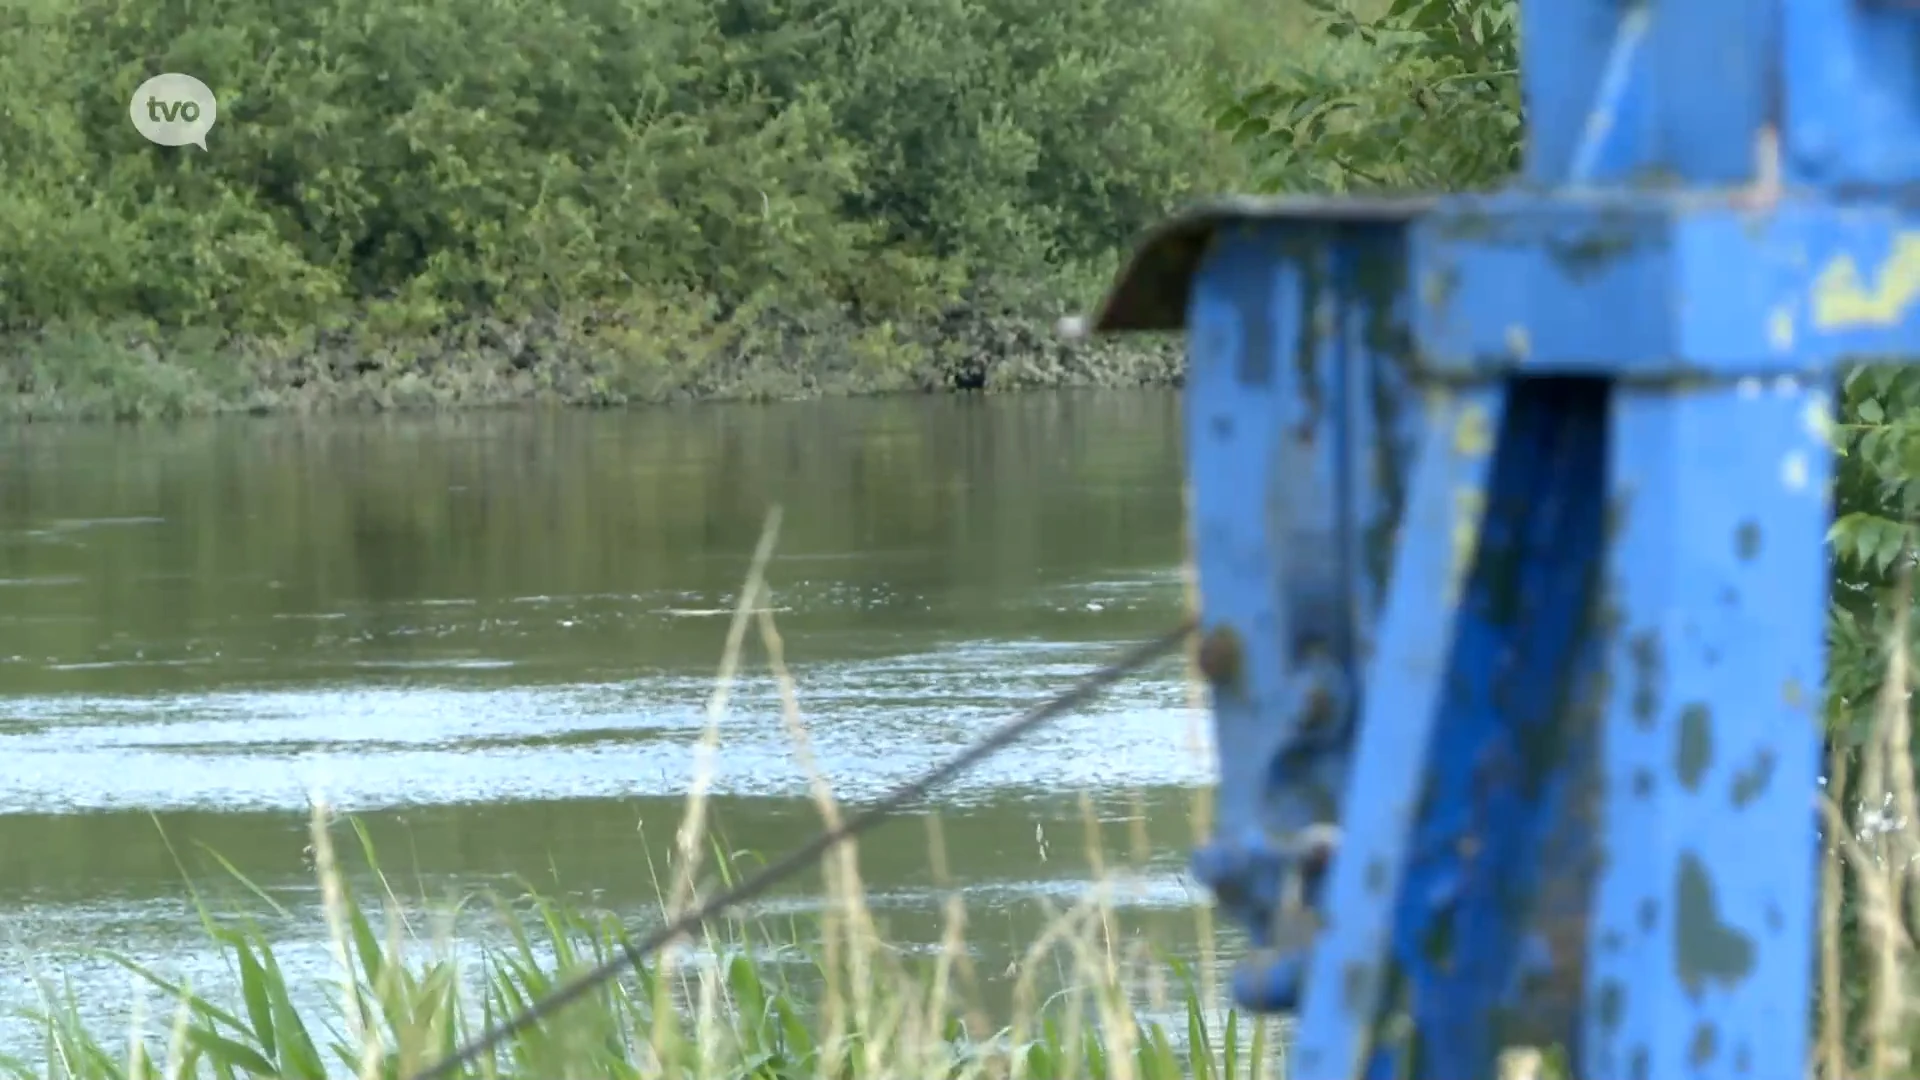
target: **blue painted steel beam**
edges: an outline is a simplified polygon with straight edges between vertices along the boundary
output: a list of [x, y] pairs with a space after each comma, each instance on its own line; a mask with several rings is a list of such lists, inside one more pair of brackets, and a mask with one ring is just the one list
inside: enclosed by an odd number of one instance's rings
[[1298, 988], [1297, 947], [1287, 896], [1311, 894], [1316, 885], [1320, 830], [1337, 819], [1361, 669], [1373, 643], [1374, 623], [1421, 409], [1398, 353], [1378, 337], [1405, 319], [1399, 305], [1404, 238], [1396, 228], [1366, 224], [1295, 223], [1238, 229], [1222, 236], [1194, 294], [1186, 424], [1192, 476], [1190, 511], [1200, 589], [1211, 598], [1202, 620], [1201, 664], [1212, 673], [1217, 734], [1237, 751], [1222, 758], [1217, 813], [1235, 824], [1196, 856], [1195, 869], [1271, 963], [1246, 965], [1236, 985], [1240, 999], [1261, 1008], [1290, 1009]]
[[1813, 960], [1816, 866], [1812, 804], [1820, 757], [1817, 709], [1823, 679], [1830, 452], [1819, 430], [1828, 403], [1824, 384], [1741, 385], [1723, 382], [1681, 390], [1629, 387], [1616, 390], [1610, 426], [1608, 496], [1619, 508], [1617, 529], [1609, 544], [1604, 613], [1609, 674], [1600, 772], [1605, 860], [1590, 907], [1583, 1077], [1802, 1075], [1806, 1069]]
[[1920, 341], [1920, 212], [1889, 205], [1830, 203], [1804, 196], [1781, 197], [1757, 209], [1744, 193], [1714, 192], [1671, 194], [1607, 191], [1556, 195], [1504, 194], [1450, 198], [1414, 226], [1411, 256], [1421, 300], [1415, 315], [1423, 372], [1450, 377], [1491, 377], [1506, 373], [1584, 373], [1633, 380], [1674, 380], [1721, 374], [1818, 377], [1848, 358], [1901, 355]]
[[1187, 446], [1203, 644], [1221, 760], [1217, 834], [1194, 865], [1255, 945], [1234, 983], [1242, 1004], [1298, 1015], [1292, 1077], [1483, 1078], [1510, 1045], [1565, 1045], [1582, 1080], [1785, 1075], [1806, 1061], [1816, 877], [1812, 795], [1818, 765], [1829, 507], [1831, 386], [1843, 364], [1920, 353], [1920, 214], [1906, 194], [1920, 178], [1920, 9], [1838, 0], [1525, 0], [1527, 176], [1503, 192], [1405, 200], [1227, 200], [1178, 216], [1144, 242], [1094, 319], [1097, 329], [1188, 331]]

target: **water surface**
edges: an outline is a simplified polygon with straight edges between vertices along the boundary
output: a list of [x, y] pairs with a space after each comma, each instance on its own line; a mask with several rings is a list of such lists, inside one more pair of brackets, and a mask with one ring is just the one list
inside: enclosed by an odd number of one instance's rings
[[[312, 793], [365, 821], [391, 875], [424, 897], [534, 885], [643, 920], [657, 910], [662, 871], [685, 798], [729, 622], [770, 504], [785, 514], [767, 582], [817, 764], [842, 800], [872, 800], [1180, 615], [1177, 397], [1161, 393], [1097, 393], [356, 420], [245, 420], [158, 427], [24, 427], [0, 436], [0, 932], [6, 1007], [30, 1001], [29, 972], [64, 970], [103, 1019], [125, 1008], [126, 978], [83, 951], [119, 949], [204, 985], [225, 978], [198, 927], [185, 883], [219, 881], [215, 850], [291, 912], [272, 926], [289, 967], [321, 973], [326, 962], [305, 846]], [[1194, 892], [1180, 871], [1193, 836], [1189, 808], [1212, 769], [1178, 662], [1167, 661], [954, 784], [936, 800], [952, 876], [934, 875], [924, 815], [908, 814], [862, 845], [862, 872], [891, 934], [907, 944], [937, 941], [943, 890], [962, 889], [983, 970], [998, 970], [1025, 947], [1046, 917], [1042, 900], [1069, 904], [1091, 880], [1085, 808], [1091, 806], [1109, 860], [1138, 862], [1144, 876], [1126, 900], [1128, 928], [1177, 955], [1195, 952]], [[712, 764], [713, 822], [731, 847], [777, 855], [819, 826], [761, 649], [749, 643]], [[817, 878], [775, 897], [773, 910], [806, 910]]]

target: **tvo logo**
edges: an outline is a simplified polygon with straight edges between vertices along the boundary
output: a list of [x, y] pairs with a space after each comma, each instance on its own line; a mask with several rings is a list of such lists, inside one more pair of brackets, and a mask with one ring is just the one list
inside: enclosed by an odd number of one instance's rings
[[141, 135], [153, 143], [166, 146], [194, 145], [205, 151], [207, 134], [217, 119], [217, 103], [213, 94], [204, 82], [190, 75], [168, 73], [148, 78], [135, 92], [129, 106], [129, 118]]

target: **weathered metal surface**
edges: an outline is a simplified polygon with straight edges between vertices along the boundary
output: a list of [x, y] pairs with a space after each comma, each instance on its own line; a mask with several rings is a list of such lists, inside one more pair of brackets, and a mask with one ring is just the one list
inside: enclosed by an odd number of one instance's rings
[[1528, 176], [1511, 190], [1427, 201], [1224, 200], [1174, 220], [1147, 239], [1093, 320], [1096, 330], [1187, 330], [1191, 530], [1221, 767], [1217, 834], [1194, 865], [1256, 945], [1234, 984], [1243, 1005], [1299, 1014], [1289, 1074], [1300, 1080], [1400, 1076], [1452, 1080], [1492, 1075], [1496, 1054], [1513, 1043], [1565, 1045], [1582, 1080], [1785, 1075], [1806, 1061], [1815, 881], [1813, 813], [1827, 564], [1830, 383], [1843, 362], [1920, 352], [1920, 215], [1903, 197], [1920, 175], [1920, 14], [1848, 0], [1527, 0]]
[[1680, 391], [1618, 389], [1611, 411], [1609, 496], [1620, 507], [1601, 599], [1607, 664], [1600, 834], [1606, 860], [1592, 899], [1585, 1040], [1590, 1077], [1798, 1075], [1804, 1067], [1812, 969], [1815, 855], [1811, 799], [1818, 771], [1817, 707], [1823, 677], [1830, 452], [1819, 428], [1828, 408], [1824, 386], [1736, 381]]
[[1140, 242], [1090, 322], [1094, 332], [1185, 330], [1192, 284], [1216, 237], [1262, 226], [1322, 223], [1387, 224], [1411, 221], [1433, 205], [1431, 199], [1384, 199], [1352, 200], [1311, 197], [1259, 197], [1240, 196], [1215, 199], [1186, 210], [1151, 230]]
[[1298, 991], [1298, 908], [1319, 885], [1322, 827], [1336, 820], [1352, 743], [1356, 694], [1384, 586], [1390, 535], [1422, 417], [1404, 366], [1407, 342], [1399, 334], [1403, 234], [1368, 221], [1341, 224], [1291, 216], [1240, 224], [1214, 233], [1210, 257], [1195, 277], [1189, 323], [1192, 342], [1186, 401], [1191, 487], [1191, 528], [1201, 589], [1210, 597], [1201, 626], [1200, 666], [1211, 682], [1217, 728], [1236, 752], [1221, 757], [1220, 814], [1234, 824], [1195, 857], [1195, 872], [1251, 934], [1256, 955], [1238, 975], [1241, 1000], [1268, 1009], [1290, 1008]]

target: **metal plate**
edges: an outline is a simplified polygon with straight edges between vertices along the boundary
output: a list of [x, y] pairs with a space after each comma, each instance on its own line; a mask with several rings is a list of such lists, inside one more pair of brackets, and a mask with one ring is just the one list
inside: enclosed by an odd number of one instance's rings
[[1190, 286], [1194, 275], [1209, 250], [1213, 236], [1224, 227], [1292, 222], [1331, 223], [1391, 223], [1412, 221], [1434, 206], [1433, 198], [1281, 197], [1227, 197], [1202, 203], [1181, 212], [1152, 229], [1137, 246], [1090, 321], [1092, 332], [1169, 331], [1185, 329]]

